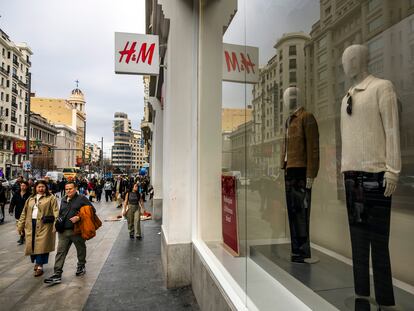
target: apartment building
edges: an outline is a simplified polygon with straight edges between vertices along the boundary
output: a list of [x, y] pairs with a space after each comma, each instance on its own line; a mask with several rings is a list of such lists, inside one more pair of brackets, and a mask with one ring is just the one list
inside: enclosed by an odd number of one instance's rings
[[251, 147], [255, 165], [251, 165], [249, 175], [256, 175], [260, 174], [271, 175], [275, 175], [279, 168], [279, 159], [276, 155], [280, 153], [280, 144], [283, 137], [284, 122], [292, 112], [285, 108], [283, 104], [283, 93], [289, 87], [294, 86], [299, 88], [299, 101], [305, 105], [305, 47], [310, 41], [310, 36], [302, 32], [293, 32], [291, 33], [286, 33], [278, 40], [274, 46], [276, 53], [259, 72], [259, 83], [255, 84], [252, 91], [253, 121], [253, 141]]
[[12, 178], [21, 173], [20, 165], [25, 158], [25, 155], [15, 155], [13, 152], [13, 142], [17, 140], [24, 140], [26, 136], [26, 132], [25, 121], [27, 116], [26, 107], [29, 91], [28, 76], [31, 65], [30, 58], [33, 53], [26, 43], [14, 43], [5, 32], [0, 29], [0, 48], [1, 52], [0, 57], [0, 155], [0, 171], [4, 174], [6, 178]]

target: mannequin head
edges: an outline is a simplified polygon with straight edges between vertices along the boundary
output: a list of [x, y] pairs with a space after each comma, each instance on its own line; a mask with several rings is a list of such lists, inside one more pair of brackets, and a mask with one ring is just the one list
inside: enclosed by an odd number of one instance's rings
[[363, 45], [352, 45], [346, 48], [342, 56], [342, 62], [344, 70], [345, 75], [349, 78], [354, 80], [358, 80], [358, 76], [362, 78], [368, 75], [368, 68], [369, 52], [367, 47]]
[[284, 92], [283, 96], [284, 110], [287, 111], [292, 112], [294, 111], [302, 105], [299, 104], [300, 92], [299, 88], [295, 87], [288, 87]]

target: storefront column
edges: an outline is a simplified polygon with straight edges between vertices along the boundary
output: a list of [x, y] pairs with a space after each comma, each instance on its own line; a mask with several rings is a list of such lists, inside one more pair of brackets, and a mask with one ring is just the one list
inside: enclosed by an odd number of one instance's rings
[[162, 185], [163, 163], [163, 112], [160, 101], [155, 97], [150, 97], [149, 102], [154, 110], [153, 123], [152, 149], [151, 158], [151, 182], [154, 189], [153, 206], [153, 215], [154, 219], [160, 219], [162, 215]]
[[197, 79], [193, 69], [198, 65], [194, 60], [195, 49], [194, 34], [195, 29], [192, 0], [159, 0], [165, 18], [170, 19], [170, 24], [167, 47], [164, 62], [164, 82], [165, 92], [163, 118], [163, 163], [162, 176], [163, 208], [161, 257], [166, 281], [167, 288], [172, 288], [185, 286], [191, 284], [191, 224], [193, 207], [191, 203], [192, 177], [192, 170], [195, 159], [192, 151], [196, 146], [195, 135], [191, 135], [196, 129], [192, 120], [192, 110], [195, 106], [193, 82]]

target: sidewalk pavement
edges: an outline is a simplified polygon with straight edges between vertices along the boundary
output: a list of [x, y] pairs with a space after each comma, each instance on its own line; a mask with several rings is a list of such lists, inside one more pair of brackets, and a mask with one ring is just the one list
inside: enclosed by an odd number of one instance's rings
[[143, 221], [144, 237], [142, 241], [134, 240], [130, 241], [125, 221], [104, 221], [120, 213], [120, 209], [116, 209], [113, 202], [94, 203], [98, 215], [103, 222], [103, 226], [98, 231], [96, 237], [87, 242], [87, 254], [86, 275], [76, 278], [75, 273], [77, 260], [75, 246], [71, 247], [66, 260], [61, 284], [50, 286], [44, 284], [42, 280], [52, 274], [55, 256], [55, 252], [50, 253], [49, 264], [44, 266], [44, 276], [36, 278], [33, 275], [33, 265], [28, 257], [24, 255], [24, 245], [20, 246], [16, 243], [18, 238], [15, 227], [15, 219], [7, 214], [5, 224], [0, 225], [0, 306], [1, 311], [14, 310], [28, 310], [32, 311], [41, 310], [121, 310], [149, 310], [150, 305], [152, 310], [199, 310], [190, 288], [171, 291], [164, 289], [161, 269], [159, 223], [152, 221]]
[[161, 223], [153, 220], [141, 222], [144, 236], [142, 240], [130, 240], [126, 223], [125, 223], [112, 249], [90, 294], [84, 309], [85, 311], [104, 310], [124, 310], [157, 311], [200, 310], [190, 287], [173, 290], [166, 290], [164, 283], [161, 262], [161, 252], [160, 248], [161, 238], [160, 232], [161, 228]]

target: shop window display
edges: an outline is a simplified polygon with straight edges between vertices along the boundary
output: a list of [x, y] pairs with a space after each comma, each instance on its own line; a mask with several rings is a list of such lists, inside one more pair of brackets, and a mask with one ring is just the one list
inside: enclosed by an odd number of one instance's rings
[[[237, 206], [237, 227], [238, 253], [231, 252], [219, 241], [205, 241], [244, 293], [243, 300], [261, 310], [271, 310], [279, 298], [280, 284], [304, 304], [314, 310], [336, 309], [343, 310], [414, 309], [414, 272], [411, 263], [414, 259], [414, 187], [414, 130], [412, 102], [414, 98], [412, 55], [412, 27], [414, 16], [409, 4], [403, 1], [342, 1], [340, 6], [337, 1], [254, 1], [240, 0], [235, 14], [223, 36], [223, 43], [259, 48], [257, 81], [223, 82], [222, 141], [222, 174], [234, 177]], [[321, 20], [320, 14], [328, 9], [333, 18]], [[366, 14], [375, 7], [375, 18]], [[340, 31], [349, 24], [348, 31]], [[391, 11], [402, 12], [392, 16]], [[272, 284], [269, 275], [277, 282]]]

